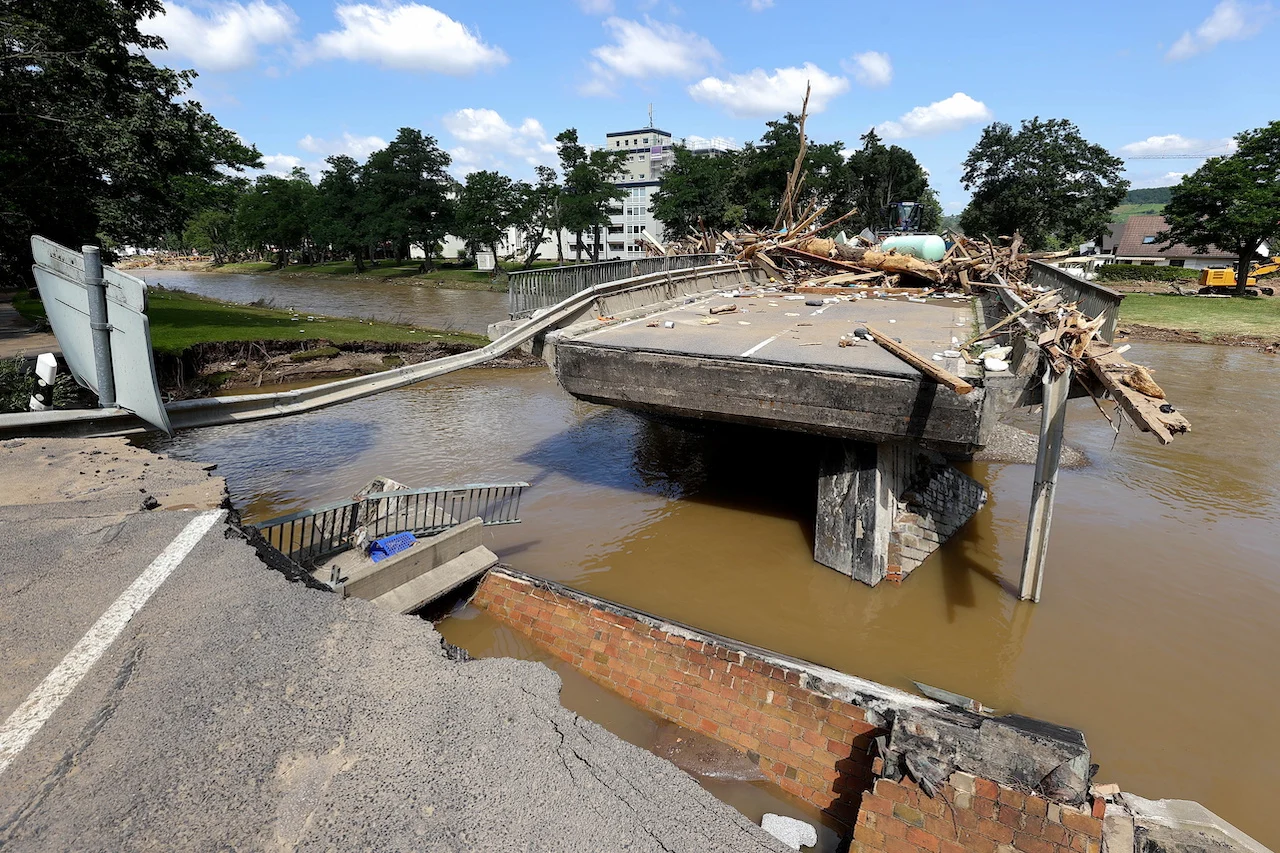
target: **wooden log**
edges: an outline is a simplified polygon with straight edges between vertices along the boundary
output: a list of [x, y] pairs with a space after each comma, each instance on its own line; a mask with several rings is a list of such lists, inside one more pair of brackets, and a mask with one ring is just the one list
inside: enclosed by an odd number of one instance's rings
[[1128, 362], [1108, 344], [1093, 340], [1086, 348], [1083, 358], [1084, 363], [1137, 425], [1144, 431], [1153, 433], [1162, 444], [1170, 444], [1174, 435], [1190, 431], [1190, 423], [1182, 414], [1175, 410], [1167, 412], [1162, 410], [1163, 402], [1145, 395], [1125, 384], [1124, 379], [1136, 366]]
[[922, 357], [907, 347], [867, 324], [865, 327], [875, 342], [895, 356], [914, 367], [922, 373], [937, 382], [950, 388], [957, 394], [967, 394], [974, 390], [974, 386], [940, 367], [932, 361]]

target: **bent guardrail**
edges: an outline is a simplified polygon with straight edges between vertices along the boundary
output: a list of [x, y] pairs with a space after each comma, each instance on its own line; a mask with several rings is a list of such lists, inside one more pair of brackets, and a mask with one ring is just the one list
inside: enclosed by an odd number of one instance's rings
[[255, 525], [270, 545], [307, 569], [319, 560], [352, 547], [362, 526], [369, 540], [404, 532], [420, 535], [429, 535], [441, 532], [473, 518], [481, 518], [485, 527], [518, 523], [520, 498], [528, 483], [517, 482], [504, 484], [475, 484], [390, 491], [370, 494], [362, 498], [338, 501], [269, 520]]
[[632, 260], [622, 260], [534, 269], [508, 273], [509, 314], [511, 319], [529, 318], [536, 310], [557, 304], [583, 290], [601, 284], [655, 273], [689, 269], [716, 263], [722, 257], [715, 254], [697, 254], [654, 257]]

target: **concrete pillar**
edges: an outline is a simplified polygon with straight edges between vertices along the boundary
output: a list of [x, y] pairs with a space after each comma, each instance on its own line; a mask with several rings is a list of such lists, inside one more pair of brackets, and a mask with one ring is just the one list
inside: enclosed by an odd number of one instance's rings
[[1072, 371], [1069, 367], [1056, 376], [1046, 362], [1044, 366], [1042, 416], [1032, 497], [1029, 515], [1020, 584], [1020, 599], [1040, 601], [1054, 502], [1054, 496], [1060, 463]]
[[820, 465], [815, 538], [815, 560], [855, 579], [874, 586], [883, 580], [900, 581], [953, 535], [984, 505], [987, 497], [983, 487], [948, 463], [944, 458], [915, 444], [903, 442], [870, 443], [832, 440], [827, 446]]
[[878, 584], [886, 576], [890, 526], [892, 522], [891, 505], [895, 503], [881, 471], [879, 445], [863, 442], [835, 440], [829, 442], [820, 464], [815, 542], [815, 561], [870, 585]]

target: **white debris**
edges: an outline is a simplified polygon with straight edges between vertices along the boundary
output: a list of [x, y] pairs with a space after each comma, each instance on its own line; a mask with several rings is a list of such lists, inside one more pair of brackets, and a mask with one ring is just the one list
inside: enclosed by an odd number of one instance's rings
[[961, 353], [959, 350], [949, 349], [944, 351], [943, 355], [949, 358], [961, 358]]
[[1003, 346], [994, 346], [986, 349], [982, 354], [984, 358], [988, 357], [1005, 361], [1012, 351], [1012, 347], [1008, 345]]
[[807, 298], [801, 294], [791, 294], [783, 297], [785, 301], [803, 301]]
[[806, 822], [792, 818], [771, 813], [765, 813], [762, 819], [761, 825], [764, 830], [793, 850], [799, 850], [803, 847], [812, 847], [817, 845], [817, 832], [814, 826]]
[[1000, 372], [1007, 371], [1009, 367], [1009, 363], [1001, 359], [992, 357], [985, 357], [983, 360], [984, 369], [988, 372]]
[[664, 322], [663, 327], [669, 329], [675, 329], [675, 322], [670, 320]]
[[887, 321], [891, 324], [898, 322], [895, 320], [897, 319], [892, 319], [892, 318]]

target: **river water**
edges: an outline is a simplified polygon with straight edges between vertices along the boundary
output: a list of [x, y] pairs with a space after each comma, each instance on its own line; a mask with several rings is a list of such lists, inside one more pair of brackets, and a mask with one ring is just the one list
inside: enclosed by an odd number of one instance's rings
[[507, 295], [499, 292], [444, 289], [419, 285], [308, 276], [226, 274], [213, 272], [190, 272], [142, 269], [131, 274], [141, 275], [147, 283], [232, 302], [245, 303], [267, 300], [279, 309], [294, 309], [317, 314], [410, 324], [437, 329], [485, 334], [489, 323], [507, 318]]
[[[1103, 780], [1148, 797], [1195, 798], [1271, 847], [1280, 847], [1280, 815], [1271, 803], [1280, 786], [1280, 663], [1280, 460], [1271, 443], [1280, 419], [1280, 359], [1247, 349], [1138, 343], [1130, 357], [1150, 366], [1195, 430], [1166, 448], [1125, 426], [1117, 436], [1087, 400], [1072, 403], [1067, 439], [1088, 454], [1090, 466], [1061, 473], [1042, 603], [1033, 606], [1014, 600], [1033, 470], [1027, 465], [972, 464], [968, 471], [991, 489], [992, 501], [965, 529], [899, 587], [866, 588], [812, 561], [817, 447], [800, 438], [743, 430], [685, 431], [570, 399], [545, 369], [476, 369], [329, 409], [277, 421], [197, 430], [151, 444], [155, 449], [218, 464], [236, 503], [252, 521], [350, 495], [377, 474], [416, 486], [522, 479], [532, 483], [522, 503], [523, 524], [487, 530], [486, 542], [513, 567], [695, 626], [909, 690], [911, 678], [971, 696], [997, 708], [1084, 729]], [[441, 622], [441, 633], [479, 654], [539, 655], [483, 616], [466, 609]], [[570, 678], [564, 701], [642, 743], [644, 718]], [[772, 806], [768, 794], [745, 806], [741, 790], [724, 795], [749, 813]], [[310, 300], [306, 310], [340, 312]]]

